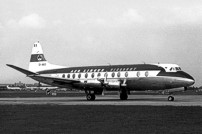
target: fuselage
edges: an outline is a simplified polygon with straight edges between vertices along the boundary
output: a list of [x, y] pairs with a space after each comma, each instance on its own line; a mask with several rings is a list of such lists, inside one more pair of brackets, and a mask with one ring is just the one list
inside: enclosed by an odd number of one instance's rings
[[163, 90], [167, 89], [183, 87], [187, 87], [191, 85], [195, 82], [192, 76], [181, 70], [179, 66], [175, 64], [134, 64], [130, 65], [119, 65], [97, 66], [71, 67], [67, 68], [55, 69], [51, 70], [47, 70], [36, 72], [41, 75], [54, 77], [59, 78], [76, 80], [80, 81], [79, 83], [69, 84], [54, 83], [51, 81], [49, 81], [35, 77], [30, 77], [39, 81], [47, 84], [54, 85], [59, 87], [76, 88], [86, 88], [94, 90], [98, 90], [103, 88], [103, 85], [106, 90], [116, 90], [122, 88], [120, 87], [125, 87], [129, 90]]

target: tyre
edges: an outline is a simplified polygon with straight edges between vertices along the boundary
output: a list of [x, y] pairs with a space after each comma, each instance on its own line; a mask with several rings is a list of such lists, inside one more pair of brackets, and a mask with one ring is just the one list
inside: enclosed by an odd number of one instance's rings
[[91, 94], [91, 100], [95, 100], [95, 94]]
[[168, 99], [168, 101], [174, 101], [174, 97], [173, 96], [169, 96]]
[[95, 94], [87, 94], [86, 97], [88, 101], [96, 100], [95, 99]]
[[86, 97], [89, 102], [92, 98], [91, 94], [87, 94]]
[[120, 95], [120, 99], [123, 100], [127, 100], [128, 96], [126, 93], [121, 93]]

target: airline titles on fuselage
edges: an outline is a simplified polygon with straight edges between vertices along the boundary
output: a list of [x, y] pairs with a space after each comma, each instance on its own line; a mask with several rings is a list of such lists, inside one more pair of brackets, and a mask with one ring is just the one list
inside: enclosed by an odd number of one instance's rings
[[[137, 68], [113, 68], [109, 71], [132, 71], [133, 69], [133, 71]], [[83, 70], [84, 74], [86, 72], [103, 72], [106, 70], [104, 69], [85, 69]], [[71, 73], [78, 73], [82, 71], [80, 70], [71, 70], [70, 74]]]

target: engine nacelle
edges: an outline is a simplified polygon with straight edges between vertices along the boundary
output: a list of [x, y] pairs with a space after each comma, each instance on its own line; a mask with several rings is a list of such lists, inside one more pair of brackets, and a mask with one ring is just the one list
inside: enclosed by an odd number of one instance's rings
[[96, 88], [102, 88], [102, 85], [99, 81], [95, 80], [87, 80], [89, 81], [84, 81], [84, 85], [85, 87]]
[[107, 85], [107, 88], [116, 89], [120, 89], [121, 87], [121, 82], [119, 81], [109, 81]]
[[115, 90], [119, 89], [125, 85], [127, 84], [124, 84], [120, 81], [115, 80], [117, 81], [111, 80], [107, 81], [91, 80], [86, 80], [80, 83], [75, 83], [74, 85], [78, 87], [82, 87], [94, 89], [93, 88], [101, 89], [106, 88], [108, 90]]

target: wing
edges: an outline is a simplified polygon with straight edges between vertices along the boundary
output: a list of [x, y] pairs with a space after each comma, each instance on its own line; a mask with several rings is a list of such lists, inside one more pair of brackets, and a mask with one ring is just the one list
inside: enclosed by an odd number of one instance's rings
[[36, 80], [44, 83], [52, 85], [50, 84], [53, 84], [58, 86], [62, 85], [61, 86], [74, 84], [75, 83], [80, 83], [80, 81], [78, 80], [71, 79], [61, 78], [48, 76], [44, 76], [34, 72], [32, 72], [28, 70], [12, 65], [8, 64], [6, 65], [21, 72], [27, 75], [27, 76], [32, 78]]
[[36, 75], [32, 75], [34, 76], [28, 76], [36, 80], [46, 83], [48, 80], [49, 85], [51, 82], [52, 84], [63, 85], [69, 84], [80, 83], [80, 81], [78, 80], [69, 79], [63, 78], [54, 77], [48, 76]]

